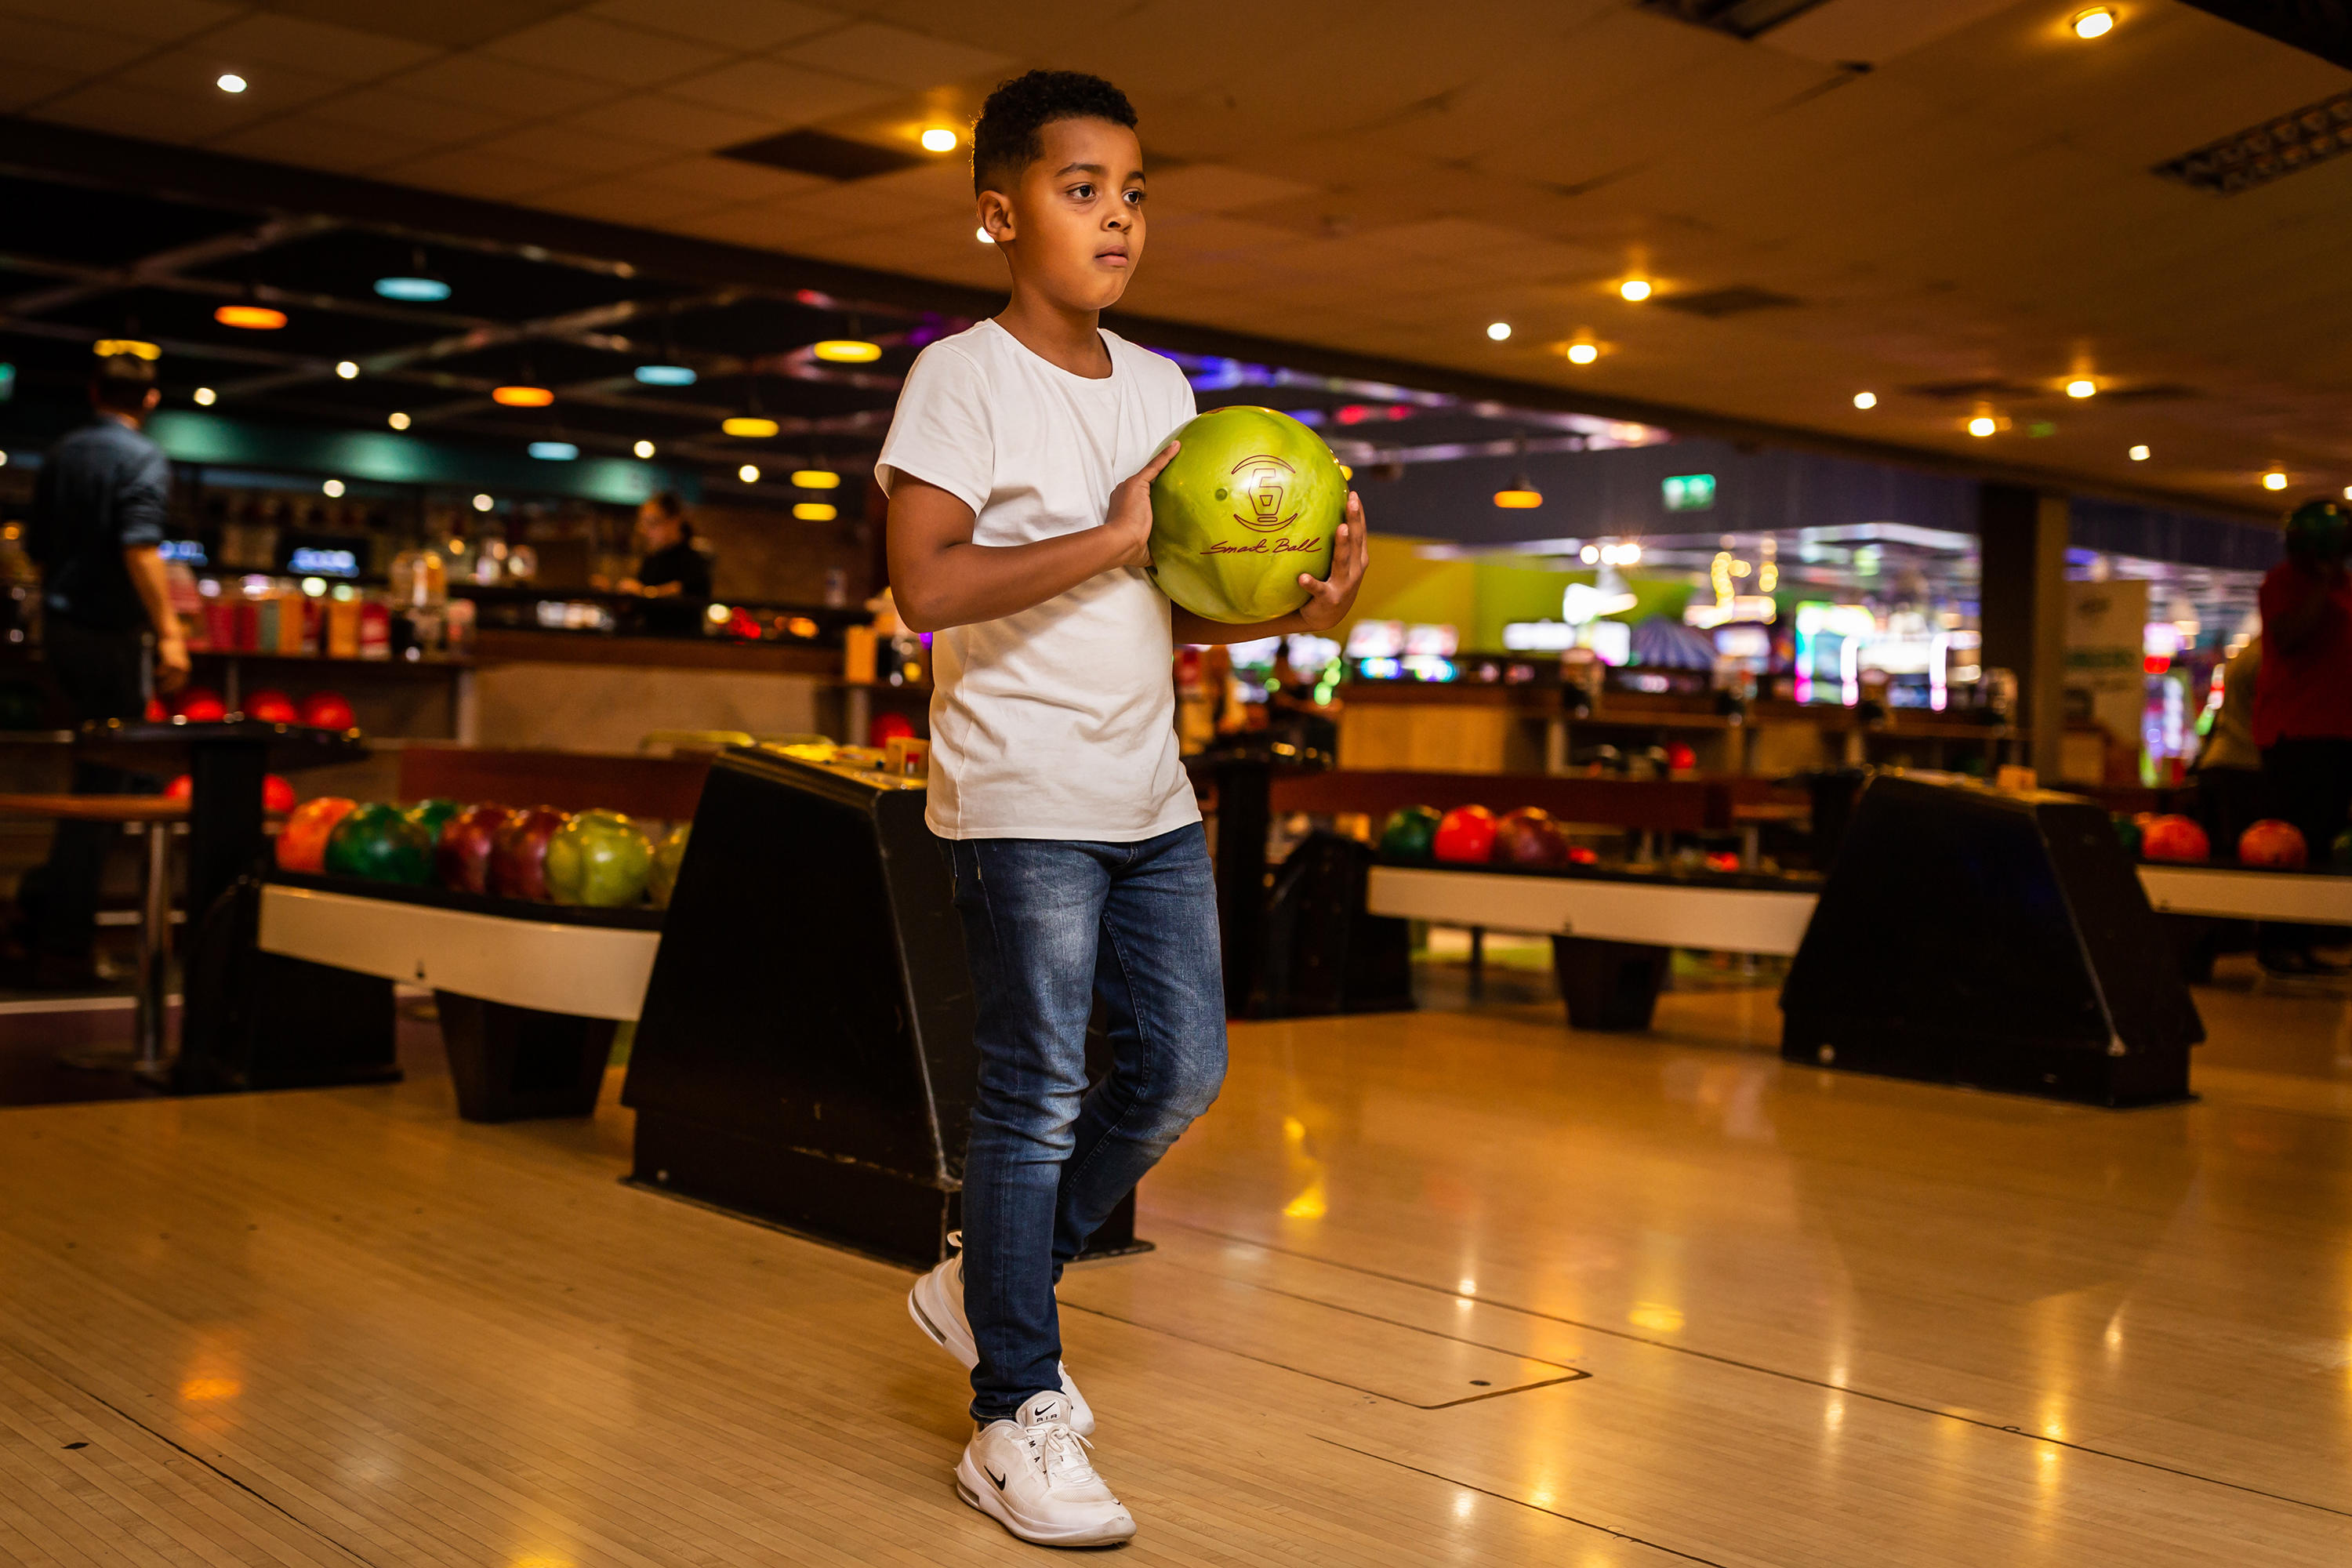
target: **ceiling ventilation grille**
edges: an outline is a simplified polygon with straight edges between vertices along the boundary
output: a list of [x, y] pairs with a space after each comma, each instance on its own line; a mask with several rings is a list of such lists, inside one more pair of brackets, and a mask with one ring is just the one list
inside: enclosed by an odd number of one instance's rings
[[838, 182], [860, 179], [914, 167], [931, 161], [913, 153], [809, 130], [799, 130], [721, 149], [717, 155], [814, 175]]
[[1752, 39], [1820, 5], [1825, 0], [1638, 0], [1642, 9], [1745, 39]]
[[2224, 195], [2235, 195], [2352, 151], [2352, 93], [2344, 93], [2249, 128], [2156, 166], [2154, 173]]
[[1793, 307], [1804, 302], [1794, 297], [1751, 286], [1733, 286], [1698, 292], [1660, 293], [1654, 301], [1661, 307], [1714, 319], [1762, 310]]

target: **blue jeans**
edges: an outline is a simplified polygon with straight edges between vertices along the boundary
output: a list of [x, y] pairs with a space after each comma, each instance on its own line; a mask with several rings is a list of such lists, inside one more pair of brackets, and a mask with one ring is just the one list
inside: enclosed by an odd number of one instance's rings
[[[1214, 885], [1202, 827], [1197, 824], [1135, 843], [981, 838], [947, 844], [975, 988], [980, 1082], [967, 1144], [961, 1209], [966, 1309], [978, 1350], [971, 1415], [980, 1423], [1011, 1417], [1031, 1394], [1058, 1388], [1061, 1351], [1055, 1289], [1063, 1267], [1214, 1098], [1225, 1073], [1226, 1038]], [[1115, 1065], [1090, 1091], [1085, 1064], [1087, 1030], [1097, 997], [1106, 1013]]]

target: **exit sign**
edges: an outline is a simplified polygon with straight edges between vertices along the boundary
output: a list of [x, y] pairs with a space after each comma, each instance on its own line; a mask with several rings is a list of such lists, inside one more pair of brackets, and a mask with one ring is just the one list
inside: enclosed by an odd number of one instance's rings
[[1716, 479], [1711, 473], [1667, 477], [1663, 482], [1663, 492], [1665, 510], [1671, 512], [1711, 510], [1715, 500]]

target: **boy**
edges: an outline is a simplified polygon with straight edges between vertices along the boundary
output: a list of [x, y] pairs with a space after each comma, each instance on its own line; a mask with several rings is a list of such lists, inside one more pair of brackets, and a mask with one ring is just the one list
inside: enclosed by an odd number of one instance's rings
[[[1093, 1416], [1062, 1367], [1055, 1289], [1062, 1267], [1215, 1096], [1224, 1071], [1225, 1038], [1213, 879], [1199, 813], [1178, 756], [1171, 665], [1174, 642], [1223, 642], [1328, 628], [1349, 613], [1366, 556], [1360, 505], [1351, 494], [1328, 582], [1300, 577], [1312, 597], [1299, 613], [1255, 626], [1210, 624], [1170, 605], [1147, 576], [1150, 482], [1176, 449], [1167, 438], [1196, 412], [1189, 384], [1171, 363], [1099, 329], [1099, 311], [1118, 300], [1144, 249], [1144, 175], [1133, 108], [1114, 86], [1077, 72], [1037, 71], [1001, 85], [987, 101], [971, 137], [980, 221], [1010, 265], [1012, 298], [1001, 316], [927, 347], [909, 373], [877, 471], [889, 498], [888, 557], [897, 611], [911, 630], [935, 632], [929, 823], [948, 849], [975, 984], [980, 1080], [963, 1173], [962, 1253], [922, 1277], [908, 1298], [917, 1324], [972, 1370], [974, 1433], [956, 1469], [960, 1494], [1026, 1542], [1076, 1547], [1128, 1540], [1136, 1525], [1086, 1458]], [[1116, 1068], [1087, 1093], [1084, 1037], [1097, 996], [1108, 1013]]]

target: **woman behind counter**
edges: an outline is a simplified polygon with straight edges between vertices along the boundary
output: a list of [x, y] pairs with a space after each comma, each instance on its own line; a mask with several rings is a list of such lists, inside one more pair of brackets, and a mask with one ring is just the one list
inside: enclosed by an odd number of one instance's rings
[[656, 492], [640, 506], [635, 530], [643, 552], [635, 575], [618, 584], [617, 592], [643, 597], [642, 622], [647, 631], [669, 635], [698, 634], [713, 589], [711, 562], [694, 543], [694, 531], [682, 502], [673, 491]]

